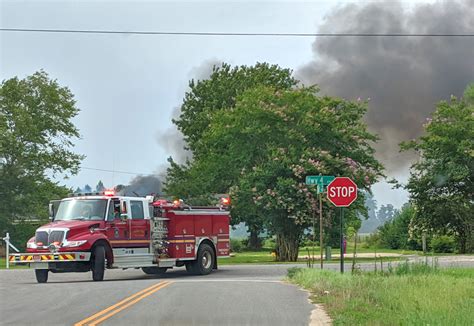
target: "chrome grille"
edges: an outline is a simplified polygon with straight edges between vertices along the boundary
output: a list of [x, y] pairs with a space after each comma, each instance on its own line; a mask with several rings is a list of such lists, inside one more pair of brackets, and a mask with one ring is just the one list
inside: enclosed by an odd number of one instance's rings
[[35, 236], [36, 238], [36, 243], [42, 242], [43, 246], [47, 246], [56, 241], [60, 243], [62, 243], [64, 239], [65, 231], [61, 230], [51, 230], [49, 234], [45, 231], [37, 231]]
[[54, 242], [59, 242], [60, 244], [63, 242], [64, 236], [64, 231], [57, 231], [53, 230], [49, 235], [49, 240], [48, 245]]
[[45, 246], [49, 244], [48, 241], [48, 233], [45, 231], [37, 231], [35, 236], [36, 242], [36, 243], [40, 243], [40, 242]]

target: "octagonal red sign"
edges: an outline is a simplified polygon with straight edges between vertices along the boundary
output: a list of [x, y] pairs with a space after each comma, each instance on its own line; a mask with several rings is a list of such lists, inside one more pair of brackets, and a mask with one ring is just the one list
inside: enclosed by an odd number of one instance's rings
[[340, 207], [347, 207], [351, 205], [357, 198], [357, 186], [350, 178], [346, 177], [337, 177], [328, 185], [327, 190], [327, 197], [335, 206]]

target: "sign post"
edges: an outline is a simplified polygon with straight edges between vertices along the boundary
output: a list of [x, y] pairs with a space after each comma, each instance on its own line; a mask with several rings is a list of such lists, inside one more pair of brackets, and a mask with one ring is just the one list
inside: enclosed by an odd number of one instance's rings
[[341, 273], [344, 273], [344, 236], [343, 232], [344, 220], [344, 207], [349, 207], [357, 198], [357, 186], [350, 178], [344, 177], [337, 177], [328, 185], [327, 190], [327, 199], [337, 207], [340, 207], [340, 269]]
[[[306, 176], [306, 185], [317, 185], [317, 192], [319, 195], [320, 231], [320, 268], [323, 269], [323, 227], [322, 204], [322, 194], [326, 186], [332, 182], [335, 178], [335, 176], [327, 176], [320, 175], [316, 176]], [[315, 236], [316, 232], [315, 227], [315, 213], [313, 210], [313, 246], [315, 243]], [[313, 255], [314, 257], [314, 250]]]

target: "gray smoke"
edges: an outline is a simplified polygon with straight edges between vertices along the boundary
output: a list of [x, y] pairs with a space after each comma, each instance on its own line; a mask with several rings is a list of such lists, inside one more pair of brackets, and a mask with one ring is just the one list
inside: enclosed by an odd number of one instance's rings
[[[157, 139], [159, 144], [161, 145], [168, 155], [172, 157], [174, 161], [181, 164], [186, 162], [186, 160], [192, 158], [192, 153], [186, 150], [186, 144], [180, 131], [174, 125], [158, 134]], [[186, 80], [194, 79], [195, 81], [209, 78], [212, 72], [213, 67], [221, 65], [221, 61], [214, 59], [210, 59], [205, 61], [197, 67], [192, 68]], [[181, 113], [181, 106], [173, 107], [172, 115], [171, 119], [178, 119]], [[182, 93], [184, 99], [184, 93], [189, 90], [189, 87], [184, 88]]]
[[[474, 38], [468, 37], [318, 37], [313, 44], [314, 60], [297, 71], [295, 76], [305, 84], [318, 84], [321, 89], [321, 93], [351, 99], [370, 99], [367, 120], [370, 129], [378, 134], [381, 140], [377, 145], [378, 156], [390, 172], [395, 172], [408, 164], [410, 158], [407, 154], [399, 155], [399, 142], [417, 137], [422, 133], [422, 125], [435, 108], [436, 101], [447, 99], [452, 95], [460, 96], [468, 83], [474, 81]], [[354, 4], [339, 7], [326, 17], [319, 29], [320, 33], [411, 33], [474, 34], [474, 0], [463, 1], [442, 1], [431, 4], [418, 5], [412, 9], [408, 9], [397, 2]]]
[[121, 195], [132, 196], [138, 195], [139, 196], [144, 196], [152, 194], [162, 194], [162, 183], [159, 177], [154, 175], [149, 175], [145, 176], [137, 176], [131, 180], [130, 184], [124, 187], [120, 192]]

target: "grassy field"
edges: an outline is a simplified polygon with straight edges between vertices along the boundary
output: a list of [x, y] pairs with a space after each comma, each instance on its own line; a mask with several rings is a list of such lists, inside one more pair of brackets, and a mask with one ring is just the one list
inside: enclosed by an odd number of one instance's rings
[[[6, 263], [5, 258], [0, 258], [0, 269], [5, 269], [6, 267]], [[29, 268], [26, 266], [22, 266], [14, 265], [10, 264], [10, 269]]]
[[440, 269], [428, 265], [405, 263], [385, 274], [365, 273], [353, 274], [347, 273], [343, 275], [339, 273], [326, 270], [308, 269], [289, 269], [289, 280], [311, 291], [313, 301], [323, 304], [336, 325], [472, 325], [474, 318], [474, 269]]
[[[246, 251], [235, 253], [233, 253], [233, 256], [228, 258], [222, 258], [218, 259], [219, 264], [223, 265], [234, 264], [247, 264], [258, 263], [263, 264], [282, 263], [276, 261], [274, 256], [272, 254], [272, 250], [268, 249], [262, 249], [258, 251]], [[299, 257], [304, 257], [308, 256], [308, 251], [305, 249], [301, 249], [299, 252]], [[374, 258], [357, 258], [356, 261], [359, 262], [369, 262], [374, 260]], [[400, 251], [391, 250], [384, 251], [377, 251], [377, 254], [384, 253], [403, 253]], [[388, 257], [383, 259], [385, 261], [389, 261], [400, 260], [395, 257]], [[303, 264], [308, 261], [304, 258], [299, 258], [297, 263], [301, 263]], [[333, 255], [339, 254], [339, 250], [335, 249], [331, 251]], [[316, 248], [315, 251], [316, 258], [320, 257], [319, 256], [319, 248]], [[346, 256], [346, 261], [352, 261], [352, 256]], [[338, 257], [331, 260], [331, 262], [338, 262], [339, 258]], [[310, 249], [310, 253], [312, 256], [312, 249]], [[348, 253], [352, 253], [349, 250]]]

